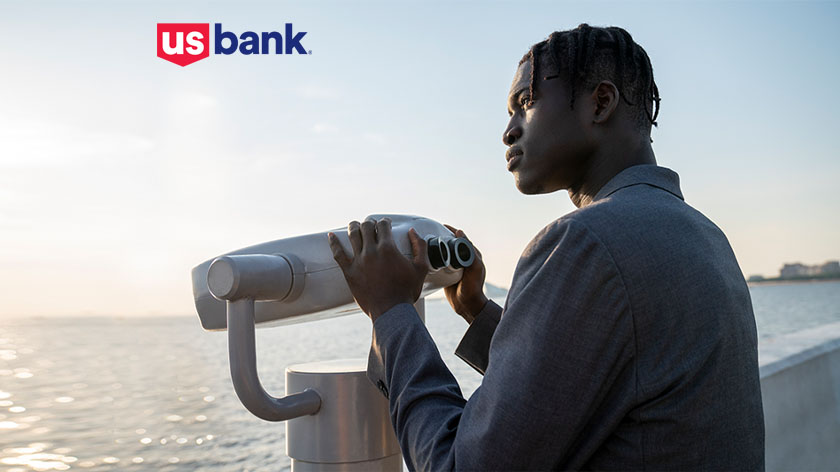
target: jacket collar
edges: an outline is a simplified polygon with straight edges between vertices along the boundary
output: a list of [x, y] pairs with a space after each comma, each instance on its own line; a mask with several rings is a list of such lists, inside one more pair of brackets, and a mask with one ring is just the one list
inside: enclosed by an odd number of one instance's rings
[[600, 189], [592, 200], [594, 202], [607, 197], [620, 189], [631, 186], [641, 184], [647, 184], [664, 190], [676, 196], [682, 200], [684, 199], [680, 189], [678, 174], [670, 169], [652, 164], [646, 164], [628, 167], [617, 174]]

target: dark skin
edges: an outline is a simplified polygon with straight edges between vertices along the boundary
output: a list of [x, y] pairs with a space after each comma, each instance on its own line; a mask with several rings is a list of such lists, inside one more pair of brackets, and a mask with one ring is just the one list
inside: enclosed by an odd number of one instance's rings
[[574, 111], [569, 108], [570, 94], [562, 79], [536, 80], [533, 102], [528, 100], [531, 65], [526, 61], [517, 70], [508, 98], [509, 123], [503, 135], [503, 141], [509, 148], [507, 157], [522, 151], [508, 163], [509, 170], [513, 172], [517, 188], [524, 194], [550, 193], [559, 190], [568, 190], [572, 202], [578, 207], [587, 206], [601, 187], [623, 169], [635, 165], [656, 163], [648, 133], [639, 130], [626, 104], [620, 100], [619, 91], [612, 81], [600, 81], [591, 91], [577, 94]]
[[[569, 91], [562, 80], [536, 80], [534, 97], [529, 97], [530, 64], [526, 61], [518, 67], [508, 98], [509, 123], [503, 134], [503, 141], [509, 148], [506, 157], [517, 187], [524, 194], [539, 194], [567, 190], [573, 203], [578, 207], [587, 206], [604, 184], [625, 168], [641, 164], [656, 164], [648, 132], [638, 128], [626, 103], [621, 101], [618, 88], [610, 80], [604, 80], [576, 97], [574, 111], [569, 108]], [[379, 221], [351, 222], [347, 228], [354, 254], [348, 255], [333, 234], [329, 235], [331, 249], [359, 306], [374, 321], [396, 304], [417, 302], [429, 267], [425, 241], [412, 229], [409, 233], [413, 254], [411, 260], [400, 254], [392, 240], [390, 220], [384, 219]], [[458, 314], [471, 323], [487, 301], [483, 288], [486, 271], [479, 251], [475, 263], [464, 271], [461, 281], [445, 289], [447, 300]], [[456, 236], [467, 237], [462, 230], [446, 225]]]
[[[361, 223], [353, 220], [348, 226], [348, 234], [354, 254], [349, 256], [332, 232], [328, 233], [329, 242], [334, 258], [342, 270], [357, 303], [373, 322], [387, 310], [400, 303], [415, 303], [421, 293], [423, 282], [430, 269], [426, 243], [412, 228], [408, 234], [411, 243], [413, 256], [410, 260], [401, 254], [396, 247], [391, 232], [391, 220], [384, 218], [378, 221], [367, 220]], [[457, 284], [444, 288], [447, 298], [455, 311], [470, 324], [487, 301], [483, 288], [486, 273], [480, 251], [476, 250], [476, 258], [471, 266], [464, 269], [461, 281]], [[466, 237], [463, 231], [446, 225], [457, 237]]]

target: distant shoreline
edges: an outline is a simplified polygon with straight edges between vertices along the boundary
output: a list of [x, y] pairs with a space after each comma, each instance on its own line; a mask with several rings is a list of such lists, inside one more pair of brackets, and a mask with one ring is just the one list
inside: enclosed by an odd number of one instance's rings
[[774, 285], [793, 284], [836, 281], [840, 280], [840, 275], [834, 275], [830, 276], [819, 276], [807, 277], [785, 278], [777, 278], [757, 280], [747, 281], [748, 286], [757, 285]]

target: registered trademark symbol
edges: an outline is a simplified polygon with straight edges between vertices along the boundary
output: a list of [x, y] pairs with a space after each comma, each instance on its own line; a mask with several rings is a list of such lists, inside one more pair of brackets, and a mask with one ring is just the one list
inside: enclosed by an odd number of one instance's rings
[[312, 54], [312, 50], [308, 50], [308, 54], [312, 55], [310, 54]]

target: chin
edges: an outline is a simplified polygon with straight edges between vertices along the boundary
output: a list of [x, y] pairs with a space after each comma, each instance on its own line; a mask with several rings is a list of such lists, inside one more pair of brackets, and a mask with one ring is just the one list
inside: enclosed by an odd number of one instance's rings
[[542, 184], [538, 182], [528, 181], [517, 177], [515, 184], [517, 188], [522, 194], [529, 195], [534, 195], [539, 194], [548, 193]]
[[550, 185], [545, 182], [537, 180], [532, 180], [525, 178], [520, 174], [516, 173], [515, 176], [515, 184], [517, 188], [522, 194], [529, 195], [545, 194], [554, 192], [560, 189]]

